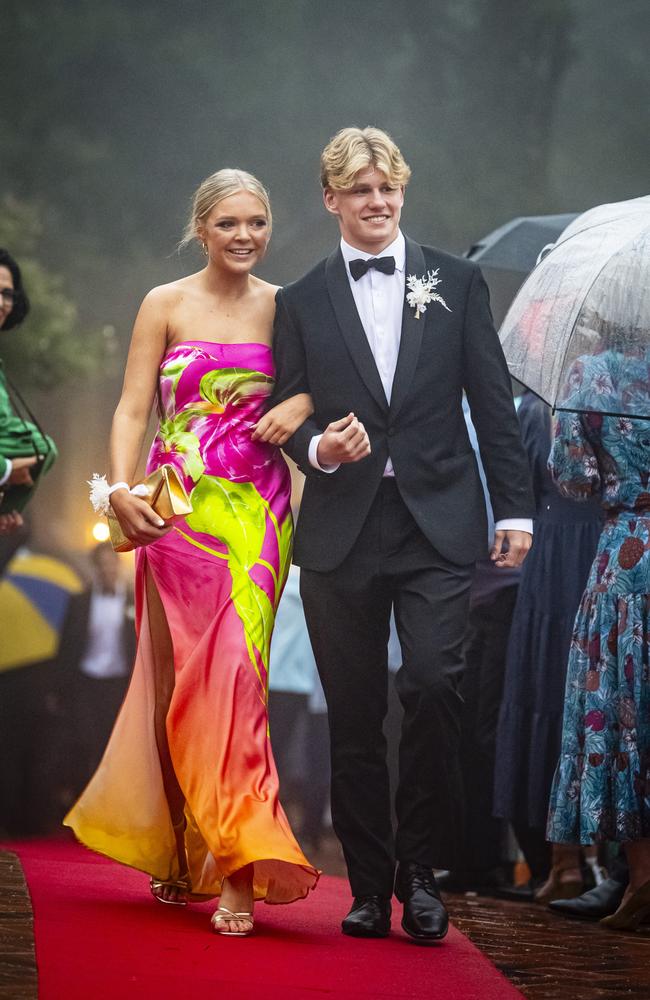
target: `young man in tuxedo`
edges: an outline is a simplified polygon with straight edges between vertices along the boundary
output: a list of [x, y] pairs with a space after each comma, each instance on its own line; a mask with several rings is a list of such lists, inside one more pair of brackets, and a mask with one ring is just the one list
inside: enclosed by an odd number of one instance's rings
[[[312, 644], [327, 700], [331, 735], [333, 823], [344, 850], [354, 901], [341, 929], [349, 935], [383, 937], [389, 933], [392, 891], [405, 905], [402, 927], [417, 940], [434, 941], [446, 935], [447, 917], [431, 868], [452, 868], [463, 815], [458, 763], [460, 699], [458, 685], [473, 563], [485, 552], [486, 516], [481, 484], [462, 411], [463, 389], [469, 400], [497, 523], [492, 558], [502, 567], [520, 564], [530, 544], [534, 504], [505, 362], [491, 318], [486, 287], [477, 265], [406, 238], [398, 226], [410, 170], [393, 140], [379, 129], [345, 128], [330, 141], [320, 158], [324, 204], [340, 225], [340, 245], [304, 277], [278, 292], [274, 344], [278, 400], [301, 390], [311, 393], [315, 411], [284, 447], [307, 476], [296, 534], [294, 560], [301, 568], [301, 590]], [[387, 700], [387, 644], [392, 606], [404, 660], [395, 682], [404, 711], [396, 802], [397, 832], [392, 832], [383, 722]]]

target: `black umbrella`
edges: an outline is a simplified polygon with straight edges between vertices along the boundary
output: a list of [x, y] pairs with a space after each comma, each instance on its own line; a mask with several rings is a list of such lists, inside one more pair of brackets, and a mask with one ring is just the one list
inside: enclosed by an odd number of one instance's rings
[[499, 334], [511, 375], [556, 409], [583, 412], [593, 412], [650, 419], [650, 195], [596, 207], [581, 215], [527, 278], [510, 307]]
[[560, 214], [523, 217], [515, 218], [482, 238], [467, 251], [466, 257], [478, 263], [483, 267], [510, 271], [526, 275], [534, 268], [540, 251], [548, 244], [554, 243], [563, 230], [576, 218], [576, 214]]

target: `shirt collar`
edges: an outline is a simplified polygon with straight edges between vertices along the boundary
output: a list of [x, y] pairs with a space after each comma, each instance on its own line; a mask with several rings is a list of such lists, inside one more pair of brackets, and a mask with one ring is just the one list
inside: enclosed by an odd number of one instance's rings
[[350, 245], [342, 237], [340, 243], [340, 248], [349, 274], [349, 264], [351, 260], [358, 259], [368, 260], [376, 256], [382, 257], [387, 256], [393, 256], [395, 259], [395, 266], [397, 271], [403, 272], [405, 269], [405, 239], [403, 234], [400, 229], [395, 240], [378, 254], [369, 253], [358, 249]]

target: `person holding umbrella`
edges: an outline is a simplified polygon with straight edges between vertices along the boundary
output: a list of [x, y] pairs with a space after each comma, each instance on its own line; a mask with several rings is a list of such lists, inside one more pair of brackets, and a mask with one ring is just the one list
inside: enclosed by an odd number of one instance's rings
[[568, 662], [561, 755], [552, 785], [547, 835], [554, 844], [623, 843], [630, 870], [629, 884], [617, 909], [602, 919], [606, 927], [634, 930], [650, 912], [650, 626], [650, 274], [650, 195], [627, 201], [594, 207], [570, 224], [529, 277], [512, 304], [499, 334], [511, 374], [560, 412], [549, 466], [561, 491], [572, 497], [599, 495], [607, 517], [575, 622]]
[[[568, 664], [561, 753], [552, 786], [547, 833], [553, 844], [623, 842], [630, 870], [630, 883], [617, 910], [600, 922], [613, 929], [636, 929], [650, 911], [650, 678], [648, 669], [650, 639], [650, 421], [595, 412], [561, 412], [550, 460], [551, 472], [562, 494], [578, 498], [600, 493], [606, 521], [575, 622]], [[584, 411], [597, 390], [602, 396], [603, 409], [617, 412], [623, 399], [650, 392], [648, 354], [633, 359], [613, 350], [576, 360], [570, 380], [576, 389], [565, 405]]]

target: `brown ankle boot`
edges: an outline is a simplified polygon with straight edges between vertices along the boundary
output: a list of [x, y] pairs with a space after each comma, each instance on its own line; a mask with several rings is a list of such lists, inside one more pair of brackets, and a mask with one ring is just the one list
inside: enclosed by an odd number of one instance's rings
[[579, 845], [565, 844], [554, 844], [552, 848], [552, 866], [546, 881], [536, 892], [534, 898], [536, 902], [545, 904], [555, 899], [570, 899], [581, 895], [585, 888], [581, 872], [581, 851]]

